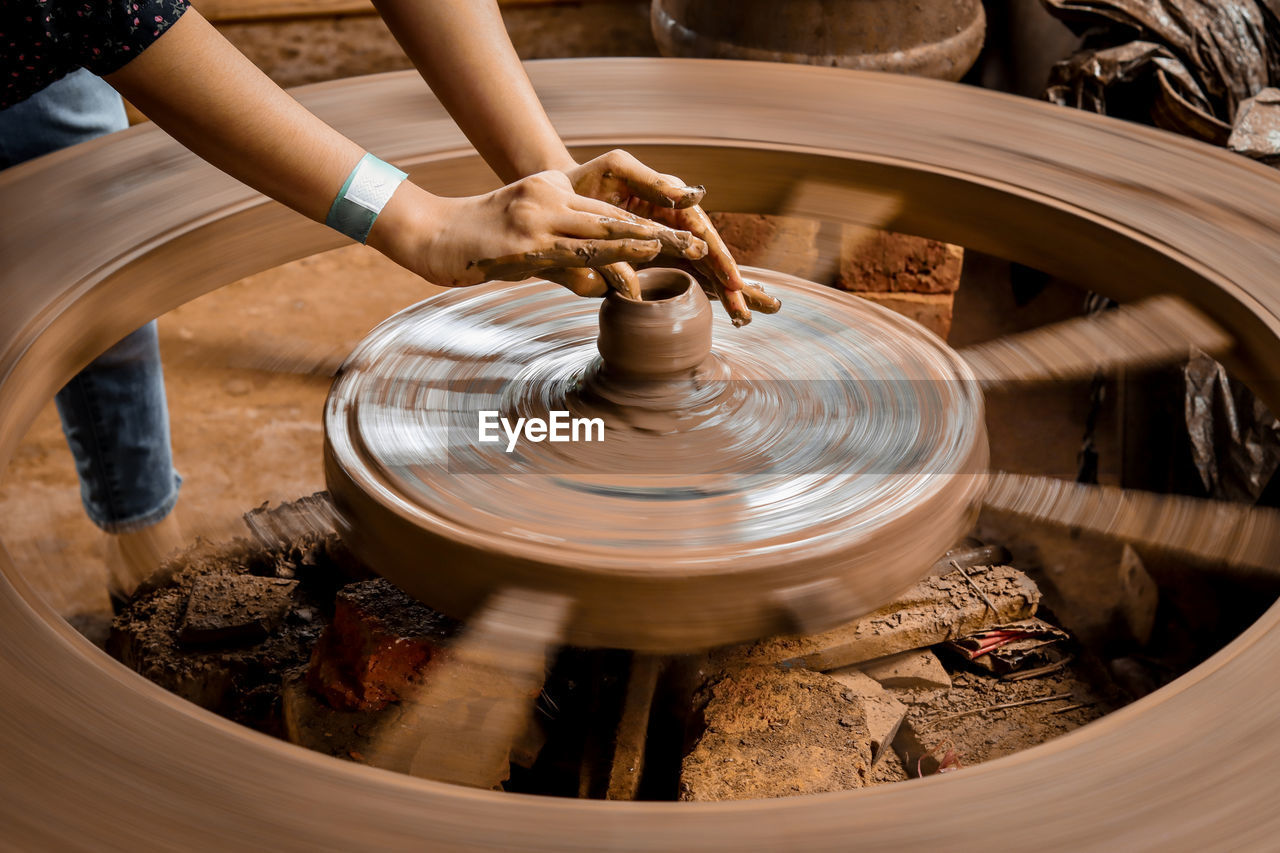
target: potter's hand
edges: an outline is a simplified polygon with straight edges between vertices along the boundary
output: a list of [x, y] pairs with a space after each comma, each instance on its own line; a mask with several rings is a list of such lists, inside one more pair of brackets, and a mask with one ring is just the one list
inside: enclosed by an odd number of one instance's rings
[[[576, 192], [626, 209], [646, 218], [695, 235], [705, 241], [709, 251], [700, 259], [691, 259], [709, 294], [719, 299], [736, 325], [751, 322], [751, 308], [765, 313], [775, 313], [781, 304], [758, 286], [746, 283], [722, 239], [699, 204], [704, 194], [702, 187], [690, 187], [678, 178], [653, 171], [624, 150], [614, 150], [585, 163], [565, 170]], [[614, 287], [630, 295], [638, 293], [634, 270], [621, 263], [597, 270]], [[582, 278], [582, 273], [572, 270], [571, 274]]]
[[559, 171], [537, 173], [485, 195], [460, 198], [435, 197], [407, 182], [398, 189], [371, 231], [369, 242], [394, 260], [440, 286], [467, 286], [494, 279], [517, 280], [551, 269], [604, 266], [618, 262], [643, 262], [663, 253], [690, 260], [700, 259], [707, 253], [706, 243], [693, 235], [632, 214], [598, 200], [575, 194], [568, 178]]

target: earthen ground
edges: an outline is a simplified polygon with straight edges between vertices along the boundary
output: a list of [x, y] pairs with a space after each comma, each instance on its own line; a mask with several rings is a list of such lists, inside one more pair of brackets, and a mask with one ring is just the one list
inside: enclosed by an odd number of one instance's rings
[[[160, 318], [160, 339], [166, 374], [175, 460], [184, 482], [176, 512], [187, 536], [219, 541], [244, 533], [241, 515], [264, 501], [285, 502], [323, 489], [321, 416], [329, 377], [249, 368], [248, 364], [277, 365], [297, 353], [346, 353], [373, 326], [398, 310], [440, 290], [363, 247], [355, 246], [301, 260], [237, 282], [178, 308]], [[23, 573], [57, 611], [69, 618], [107, 613], [105, 539], [83, 514], [75, 473], [51, 403], [38, 416], [0, 483], [0, 537]]]

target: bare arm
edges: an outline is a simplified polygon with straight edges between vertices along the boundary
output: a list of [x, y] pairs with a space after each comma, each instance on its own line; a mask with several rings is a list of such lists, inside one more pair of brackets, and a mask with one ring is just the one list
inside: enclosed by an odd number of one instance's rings
[[[106, 79], [174, 138], [217, 167], [312, 219], [323, 222], [333, 199], [364, 152], [360, 147], [320, 120], [273, 84], [192, 8], [145, 51]], [[367, 242], [402, 265], [442, 285], [466, 285], [492, 278], [519, 278], [549, 266], [576, 266], [653, 258], [660, 248], [687, 257], [700, 257], [707, 249], [700, 241], [669, 228], [656, 230], [636, 216], [575, 193], [568, 179], [557, 171], [531, 177], [486, 195], [459, 199], [437, 197], [407, 181], [399, 186], [374, 224]]]
[[[709, 253], [695, 265], [736, 323], [749, 322], [751, 307], [767, 313], [778, 310], [778, 302], [745, 282], [723, 242], [699, 205], [703, 191], [673, 176], [659, 174], [623, 152], [616, 151], [585, 164], [578, 164], [567, 150], [544, 111], [507, 34], [496, 0], [373, 0], [377, 8], [416, 67], [484, 159], [505, 182], [542, 170], [560, 170], [569, 176], [576, 191], [696, 234], [708, 243]], [[617, 265], [599, 270], [620, 290], [634, 293], [634, 271]], [[564, 283], [579, 292], [600, 294], [604, 283], [587, 279], [575, 269]]]
[[576, 165], [542, 107], [507, 34], [496, 0], [374, 0], [374, 5], [435, 94], [479, 152], [504, 182], [547, 169], [568, 170]]

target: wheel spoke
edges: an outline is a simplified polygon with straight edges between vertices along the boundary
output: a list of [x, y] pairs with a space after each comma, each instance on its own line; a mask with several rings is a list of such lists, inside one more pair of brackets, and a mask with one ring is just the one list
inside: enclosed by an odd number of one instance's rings
[[480, 788], [495, 788], [508, 777], [510, 749], [530, 720], [532, 704], [544, 682], [548, 655], [559, 643], [569, 611], [569, 600], [561, 596], [509, 588], [492, 596], [478, 614], [471, 618], [464, 633], [452, 644], [417, 696], [404, 702], [400, 716], [384, 725], [375, 738], [368, 763], [411, 775]]
[[1060, 526], [1079, 528], [1113, 538], [1201, 559], [1271, 573], [1280, 568], [1280, 510], [1250, 505], [1077, 483], [1053, 478], [994, 472], [984, 502], [986, 508]]
[[1106, 312], [1068, 320], [969, 347], [960, 351], [984, 386], [993, 387], [1016, 383], [1032, 383], [1089, 378], [1097, 372], [1126, 367], [1152, 366], [1188, 356], [1193, 347], [1212, 356], [1230, 348], [1233, 339], [1211, 320], [1179, 297], [1162, 295]]

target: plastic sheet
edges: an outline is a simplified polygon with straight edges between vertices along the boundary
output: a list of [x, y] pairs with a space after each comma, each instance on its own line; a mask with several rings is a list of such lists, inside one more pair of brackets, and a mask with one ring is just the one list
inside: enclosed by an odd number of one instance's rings
[[1231, 381], [1222, 365], [1207, 356], [1197, 355], [1184, 367], [1186, 422], [1191, 442], [1193, 459], [1206, 491], [1215, 498], [1251, 502], [1257, 500], [1280, 465], [1280, 423], [1243, 384]]
[[[1160, 127], [1221, 145], [1226, 144], [1241, 106], [1280, 76], [1276, 34], [1280, 32], [1280, 0], [1042, 0], [1052, 13], [1079, 30], [1090, 32], [1083, 49], [1053, 68], [1047, 95], [1053, 102], [1123, 117], [1145, 119]], [[1280, 154], [1279, 133], [1274, 144]]]
[[[1083, 49], [1053, 67], [1045, 96], [1058, 104], [1140, 121], [1221, 146], [1268, 164], [1280, 165], [1280, 89], [1270, 85], [1280, 82], [1280, 0], [1041, 0], [1052, 13], [1086, 36]], [[1252, 502], [1257, 500], [1280, 465], [1280, 423], [1242, 383], [1232, 381], [1221, 364], [1201, 354], [1184, 366], [1185, 416], [1193, 460], [1207, 494], [1217, 498]]]

